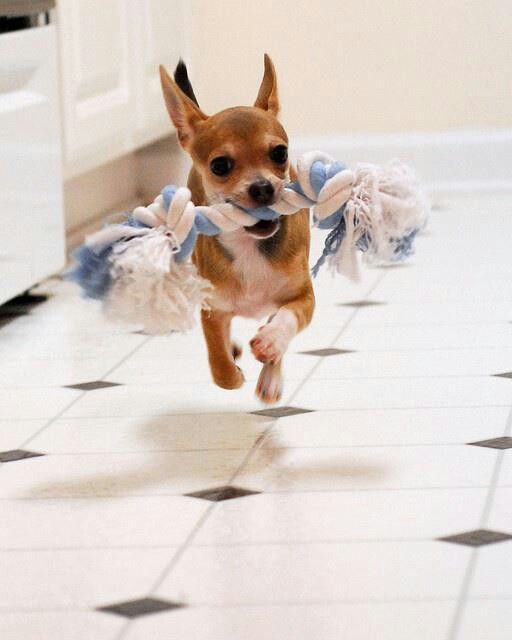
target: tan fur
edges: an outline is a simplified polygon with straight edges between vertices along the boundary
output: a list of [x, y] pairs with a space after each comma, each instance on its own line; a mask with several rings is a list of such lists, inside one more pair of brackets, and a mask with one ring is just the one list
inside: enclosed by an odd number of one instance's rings
[[[239, 352], [233, 348], [230, 333], [231, 319], [236, 315], [259, 318], [265, 315], [272, 315], [250, 343], [254, 356], [264, 364], [256, 391], [262, 402], [277, 402], [282, 392], [281, 361], [291, 339], [310, 322], [314, 307], [314, 297], [308, 266], [310, 236], [308, 210], [303, 210], [293, 215], [281, 217], [279, 229], [273, 237], [265, 240], [256, 240], [244, 229], [218, 236], [199, 236], [193, 255], [193, 260], [202, 276], [210, 280], [215, 288], [210, 311], [203, 311], [201, 317], [213, 380], [221, 387], [231, 389], [240, 387], [244, 381], [243, 374], [234, 361]], [[266, 178], [274, 186], [276, 198], [290, 174], [289, 164], [277, 166], [268, 155], [273, 146], [287, 143], [287, 135], [276, 117], [279, 107], [275, 71], [270, 58], [265, 55], [265, 73], [254, 107], [234, 107], [208, 117], [184, 94], [161, 67], [162, 85], [167, 107], [178, 132], [178, 137], [183, 147], [192, 156], [193, 164], [188, 183], [195, 204], [209, 204], [229, 199], [245, 207], [255, 207], [247, 189], [255, 179]], [[210, 171], [210, 162], [214, 157], [226, 155], [234, 160], [234, 168], [228, 176], [218, 177]]]

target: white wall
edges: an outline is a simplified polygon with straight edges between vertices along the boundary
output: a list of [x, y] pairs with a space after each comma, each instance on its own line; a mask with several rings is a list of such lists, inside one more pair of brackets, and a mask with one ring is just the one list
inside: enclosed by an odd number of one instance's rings
[[511, 128], [512, 121], [512, 0], [288, 0], [190, 0], [193, 81], [203, 109], [211, 112], [236, 104], [248, 104], [254, 99], [262, 72], [262, 53], [267, 50], [273, 58], [278, 72], [283, 108], [283, 121], [293, 136], [418, 131], [428, 132], [460, 129]]

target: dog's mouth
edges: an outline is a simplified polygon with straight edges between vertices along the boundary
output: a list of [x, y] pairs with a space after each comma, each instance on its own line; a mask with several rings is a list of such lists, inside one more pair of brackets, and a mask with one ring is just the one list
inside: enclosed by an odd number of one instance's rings
[[249, 226], [244, 226], [245, 231], [250, 235], [256, 238], [260, 239], [264, 239], [269, 238], [275, 234], [279, 230], [280, 226], [280, 217], [273, 220], [262, 220], [258, 221], [255, 225]]

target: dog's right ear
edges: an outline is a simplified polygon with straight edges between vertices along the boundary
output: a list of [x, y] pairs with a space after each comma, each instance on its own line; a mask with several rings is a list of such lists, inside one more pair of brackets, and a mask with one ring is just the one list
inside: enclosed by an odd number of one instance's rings
[[164, 67], [160, 64], [160, 76], [163, 93], [168, 112], [177, 132], [179, 142], [184, 149], [189, 149], [193, 137], [199, 124], [208, 118], [191, 99], [185, 95], [169, 75]]

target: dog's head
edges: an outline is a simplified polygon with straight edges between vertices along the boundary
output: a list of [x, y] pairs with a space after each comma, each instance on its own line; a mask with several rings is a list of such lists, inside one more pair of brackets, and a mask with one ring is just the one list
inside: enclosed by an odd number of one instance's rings
[[[285, 131], [277, 118], [279, 106], [276, 76], [274, 66], [269, 56], [265, 54], [265, 72], [253, 107], [232, 107], [208, 117], [199, 107], [184, 64], [179, 62], [174, 81], [164, 68], [160, 67], [162, 87], [166, 105], [181, 145], [190, 155], [199, 174], [209, 203], [230, 202], [246, 209], [270, 206], [279, 199], [284, 185], [289, 178], [288, 139]], [[279, 225], [277, 221], [255, 225], [247, 230], [258, 238], [268, 237], [277, 231]]]

